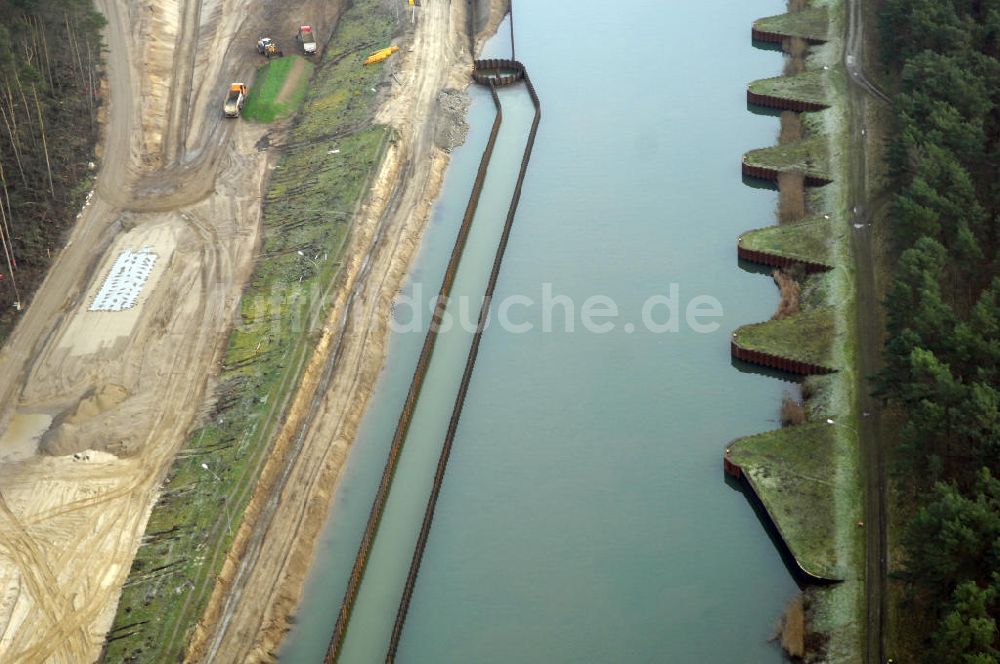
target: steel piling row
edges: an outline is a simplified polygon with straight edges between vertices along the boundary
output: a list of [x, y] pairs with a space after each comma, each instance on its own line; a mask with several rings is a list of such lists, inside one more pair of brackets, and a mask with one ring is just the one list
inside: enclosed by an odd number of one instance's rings
[[431, 527], [437, 503], [473, 372], [499, 274], [520, 199], [526, 172], [535, 141], [541, 118], [540, 101], [527, 73], [522, 65], [518, 64], [535, 109], [535, 114], [526, 144], [517, 179], [492, 267], [478, 321], [438, 463], [420, 531], [415, 547], [403, 592], [399, 604], [386, 658], [387, 664], [394, 662]]
[[444, 311], [451, 291], [479, 201], [502, 121], [502, 108], [495, 88], [490, 86], [496, 113], [489, 140], [483, 154], [462, 223], [455, 242], [437, 299], [432, 322], [424, 341], [405, 402], [401, 411], [386, 463], [355, 560], [325, 659], [326, 664], [331, 664], [337, 660], [365, 570], [369, 554], [377, 532], [399, 458], [431, 359]]

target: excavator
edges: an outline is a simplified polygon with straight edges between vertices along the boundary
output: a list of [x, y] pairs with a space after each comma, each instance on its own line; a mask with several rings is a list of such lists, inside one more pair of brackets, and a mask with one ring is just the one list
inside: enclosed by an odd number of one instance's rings
[[259, 54], [264, 56], [268, 59], [275, 57], [283, 57], [283, 52], [277, 44], [270, 37], [261, 37], [257, 43], [257, 49]]

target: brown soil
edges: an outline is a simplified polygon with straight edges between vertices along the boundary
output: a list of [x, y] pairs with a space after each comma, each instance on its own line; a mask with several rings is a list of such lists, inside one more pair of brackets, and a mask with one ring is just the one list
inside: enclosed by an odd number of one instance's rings
[[[102, 127], [102, 162], [95, 191], [26, 313], [0, 353], [0, 431], [13, 422], [51, 422], [53, 427], [4, 438], [4, 444], [24, 455], [0, 465], [0, 584], [9, 590], [0, 606], [0, 661], [94, 662], [116, 609], [117, 599], [167, 469], [205, 407], [206, 394], [254, 256], [259, 230], [260, 198], [271, 155], [256, 149], [266, 129], [221, 118], [220, 93], [231, 81], [248, 79], [253, 69], [253, 41], [265, 27], [291, 35], [297, 24], [276, 4], [246, 0], [96, 0], [109, 22], [105, 32], [110, 103]], [[122, 312], [90, 312], [87, 306], [120, 251], [149, 245], [159, 258], [134, 309]], [[304, 0], [299, 4], [321, 31], [328, 26], [338, 3]]]
[[806, 414], [804, 405], [795, 399], [789, 394], [786, 393], [783, 398], [780, 413], [780, 417], [782, 426], [792, 426], [802, 424], [806, 422]]
[[802, 220], [806, 215], [805, 178], [804, 174], [799, 172], [783, 172], [778, 175], [779, 200], [778, 207], [778, 217], [779, 223], [789, 223]]
[[[411, 47], [403, 47], [391, 90], [375, 120], [393, 125], [400, 135], [387, 154], [368, 201], [357, 220], [343, 273], [343, 286], [336, 295], [325, 328], [262, 475], [188, 654], [188, 661], [270, 661], [290, 625], [290, 617], [298, 605], [318, 536], [326, 521], [331, 497], [385, 358], [392, 302], [405, 276], [438, 191], [448, 159], [441, 143], [441, 91], [464, 88], [468, 83], [470, 55], [467, 50], [465, 3], [425, 3], [422, 7]], [[380, 233], [388, 239], [373, 244]]]
[[778, 307], [775, 313], [772, 317], [772, 320], [778, 320], [795, 314], [800, 311], [800, 289], [799, 282], [788, 271], [779, 269], [773, 271], [772, 275], [774, 280], [780, 291], [780, 299]]
[[806, 628], [805, 624], [806, 618], [805, 603], [802, 594], [795, 596], [787, 605], [781, 622], [780, 639], [782, 647], [789, 658], [798, 661], [805, 655]]
[[800, 114], [792, 111], [783, 111], [780, 117], [780, 124], [779, 143], [783, 145], [803, 139], [804, 131]]
[[782, 45], [785, 52], [788, 56], [786, 59], [783, 71], [783, 75], [791, 76], [803, 73], [806, 69], [806, 58], [809, 48], [809, 43], [798, 37], [790, 37], [783, 40]]

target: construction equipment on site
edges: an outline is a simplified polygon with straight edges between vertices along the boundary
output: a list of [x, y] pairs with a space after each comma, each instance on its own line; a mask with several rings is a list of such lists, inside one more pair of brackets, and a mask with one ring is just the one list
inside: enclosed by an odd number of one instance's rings
[[243, 83], [232, 83], [229, 88], [224, 105], [224, 115], [228, 118], [238, 118], [245, 103], [247, 94], [247, 86]]
[[283, 57], [283, 52], [278, 45], [278, 44], [268, 37], [261, 37], [257, 43], [257, 49], [259, 54], [264, 56], [268, 59], [275, 57]]
[[364, 62], [365, 65], [379, 63], [389, 58], [393, 54], [399, 51], [399, 47], [395, 45], [376, 51], [369, 56]]
[[297, 39], [302, 46], [304, 54], [309, 55], [315, 54], [317, 49], [316, 41], [311, 26], [307, 25], [304, 25], [299, 28]]

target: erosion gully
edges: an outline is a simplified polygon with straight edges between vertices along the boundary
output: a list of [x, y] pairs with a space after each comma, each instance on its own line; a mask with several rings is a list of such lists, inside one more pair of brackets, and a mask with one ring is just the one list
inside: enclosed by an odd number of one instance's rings
[[[733, 437], [775, 427], [781, 393], [793, 387], [731, 361], [727, 342], [732, 328], [764, 318], [777, 303], [777, 291], [766, 274], [748, 275], [735, 259], [735, 238], [746, 228], [773, 224], [776, 192], [744, 186], [738, 168], [743, 151], [774, 143], [778, 120], [746, 111], [745, 86], [751, 80], [781, 73], [781, 54], [752, 48], [749, 35], [752, 20], [784, 11], [781, 0], [714, 1], [670, 5], [644, 0], [615, 5], [585, 0], [575, 3], [520, 3], [516, 9], [517, 58], [526, 63], [543, 102], [544, 115], [493, 304], [521, 295], [535, 302], [510, 308], [511, 322], [532, 324], [530, 332], [505, 331], [494, 316], [481, 345], [398, 653], [399, 662], [783, 661], [771, 638], [777, 618], [797, 587], [743, 492], [724, 481], [720, 453]], [[454, 285], [450, 315], [466, 320], [439, 335], [338, 661], [351, 664], [383, 661], [397, 608], [534, 110], [523, 85], [500, 91], [504, 117], [485, 187]], [[286, 663], [323, 660], [422, 340], [495, 112], [488, 90], [472, 86], [468, 141], [453, 154], [444, 189], [397, 307], [397, 324], [412, 322], [414, 300], [425, 325], [393, 333], [388, 358], [337, 492], [295, 625], [279, 656]], [[610, 297], [619, 309], [609, 332], [587, 331], [580, 318], [585, 301], [594, 294]], [[723, 312], [714, 331], [695, 330], [684, 320], [687, 304], [702, 294], [719, 300]], [[674, 309], [677, 331], [648, 330], [640, 312], [654, 295], [667, 298], [651, 310], [656, 323], [665, 323]], [[509, 25], [504, 25], [483, 56], [509, 57]]]

